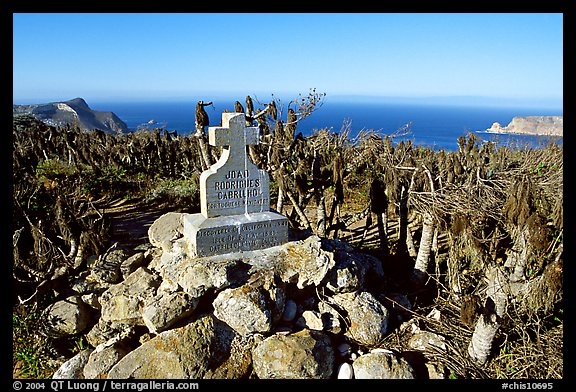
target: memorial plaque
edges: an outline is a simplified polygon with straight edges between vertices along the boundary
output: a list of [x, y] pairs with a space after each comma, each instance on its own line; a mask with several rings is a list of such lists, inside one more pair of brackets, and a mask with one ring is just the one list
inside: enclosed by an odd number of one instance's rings
[[269, 177], [267, 172], [258, 168], [250, 159], [246, 151], [247, 146], [259, 143], [259, 128], [246, 126], [244, 113], [222, 113], [222, 127], [208, 127], [209, 143], [214, 146], [223, 146], [222, 155], [217, 162], [201, 174], [200, 180], [201, 214], [187, 214], [183, 216], [183, 233], [189, 244], [191, 253], [197, 256], [206, 256], [262, 249], [283, 244], [288, 241], [288, 221], [286, 217], [270, 209], [269, 184]]
[[199, 214], [189, 214], [183, 218], [183, 231], [194, 240], [190, 243], [192, 253], [198, 256], [204, 256], [262, 249], [280, 245], [288, 241], [288, 223], [287, 218], [273, 211], [251, 214], [252, 220], [247, 219], [244, 214], [237, 217], [230, 216], [206, 219]]

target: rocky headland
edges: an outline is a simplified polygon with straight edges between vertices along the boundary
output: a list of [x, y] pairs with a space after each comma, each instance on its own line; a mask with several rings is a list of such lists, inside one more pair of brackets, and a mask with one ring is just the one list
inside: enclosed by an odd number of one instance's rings
[[76, 98], [68, 101], [45, 103], [46, 104], [13, 105], [13, 117], [25, 115], [30, 115], [48, 125], [59, 127], [70, 125], [78, 126], [84, 130], [91, 130], [98, 129], [105, 132], [116, 134], [123, 133], [128, 131], [128, 126], [115, 113], [92, 110], [83, 98]]
[[555, 136], [563, 136], [563, 116], [528, 116], [522, 117], [518, 116], [513, 118], [511, 122], [507, 126], [503, 127], [500, 123], [496, 122], [489, 128], [485, 131], [492, 133], [508, 133], [532, 135]]

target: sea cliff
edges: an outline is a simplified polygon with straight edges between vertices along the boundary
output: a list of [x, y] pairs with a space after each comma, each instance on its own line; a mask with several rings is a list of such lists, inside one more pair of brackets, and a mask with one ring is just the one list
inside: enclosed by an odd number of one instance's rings
[[494, 122], [492, 126], [485, 131], [495, 133], [509, 133], [533, 135], [560, 136], [563, 136], [563, 116], [528, 116], [522, 117], [514, 117], [510, 123], [507, 126], [503, 127], [498, 122]]
[[38, 120], [52, 126], [76, 125], [85, 130], [99, 129], [105, 132], [117, 134], [128, 131], [128, 126], [115, 113], [92, 110], [83, 98], [76, 98], [68, 101], [26, 105], [13, 105], [13, 116], [28, 115], [32, 115]]

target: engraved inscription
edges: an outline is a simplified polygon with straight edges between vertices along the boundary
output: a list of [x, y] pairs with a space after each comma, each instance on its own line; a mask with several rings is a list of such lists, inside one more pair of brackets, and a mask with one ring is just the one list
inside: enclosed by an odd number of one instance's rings
[[202, 247], [208, 250], [209, 254], [214, 254], [246, 250], [266, 248], [283, 244], [287, 239], [285, 234], [287, 233], [288, 221], [284, 220], [252, 223], [245, 223], [240, 226], [233, 226], [200, 230], [197, 234], [196, 239], [202, 243]]

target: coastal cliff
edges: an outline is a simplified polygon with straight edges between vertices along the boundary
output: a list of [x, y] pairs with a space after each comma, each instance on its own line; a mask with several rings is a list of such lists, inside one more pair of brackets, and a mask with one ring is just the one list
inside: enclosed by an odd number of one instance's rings
[[563, 136], [563, 116], [527, 116], [525, 117], [514, 117], [510, 123], [507, 126], [503, 127], [498, 122], [494, 122], [490, 128], [485, 131], [495, 133], [509, 133], [533, 135], [560, 136]]
[[117, 115], [112, 112], [105, 112], [92, 110], [82, 98], [76, 98], [68, 101], [26, 105], [13, 105], [13, 116], [26, 115], [32, 115], [38, 120], [52, 126], [76, 125], [85, 130], [99, 129], [105, 132], [117, 134], [128, 131], [128, 126]]

